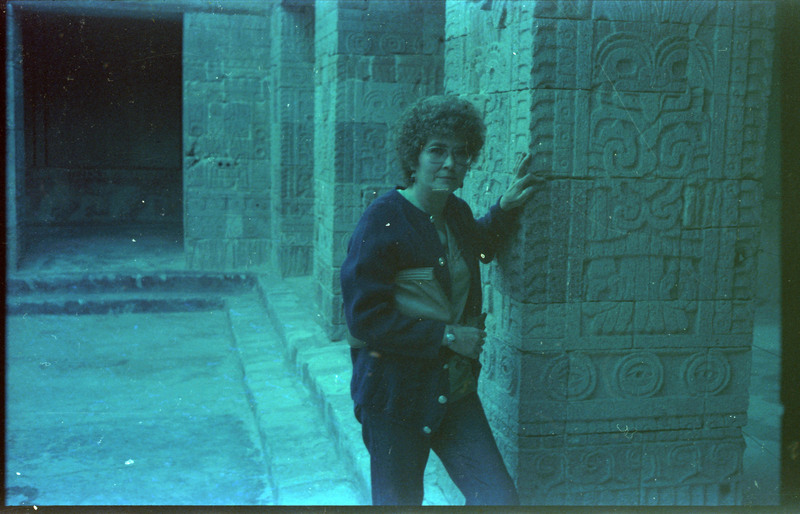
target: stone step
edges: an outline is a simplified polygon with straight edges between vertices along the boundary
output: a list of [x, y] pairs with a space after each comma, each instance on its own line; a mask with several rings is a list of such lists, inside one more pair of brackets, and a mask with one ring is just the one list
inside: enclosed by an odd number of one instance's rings
[[245, 377], [265, 453], [269, 455], [271, 466], [270, 474], [274, 483], [274, 496], [278, 505], [363, 505], [369, 502], [364, 482], [353, 473], [337, 437], [330, 430], [329, 416], [320, 407], [324, 404], [314, 390], [310, 391], [300, 382], [294, 369], [288, 365], [286, 349], [282, 338], [265, 315], [263, 305], [243, 297], [232, 297], [228, 303], [230, 325], [243, 364]]
[[[311, 303], [304, 299], [310, 298], [310, 279], [306, 277], [277, 282], [259, 276], [257, 288], [263, 299], [270, 319], [285, 347], [287, 357], [296, 368], [304, 383], [316, 398], [330, 432], [336, 438], [338, 448], [354, 476], [365, 492], [369, 492], [370, 476], [369, 455], [364, 446], [361, 436], [361, 427], [354, 415], [349, 388], [351, 369], [349, 346], [346, 341], [331, 341], [319, 324], [315, 323]], [[453, 505], [463, 502], [463, 498], [451, 482], [438, 458], [432, 452], [425, 476], [425, 494], [424, 505]]]
[[207, 293], [211, 291], [219, 293], [240, 291], [244, 287], [253, 287], [255, 281], [252, 275], [240, 273], [214, 273], [179, 271], [142, 273], [133, 272], [83, 273], [17, 273], [7, 279], [7, 295], [14, 296], [33, 294], [75, 293], [142, 292], [173, 292], [177, 291]]
[[59, 314], [79, 315], [92, 314], [110, 314], [156, 312], [191, 312], [223, 309], [225, 305], [225, 298], [219, 295], [209, 294], [204, 295], [188, 292], [170, 292], [133, 291], [125, 293], [78, 292], [64, 293], [40, 293], [9, 296], [6, 301], [6, 311], [8, 315]]

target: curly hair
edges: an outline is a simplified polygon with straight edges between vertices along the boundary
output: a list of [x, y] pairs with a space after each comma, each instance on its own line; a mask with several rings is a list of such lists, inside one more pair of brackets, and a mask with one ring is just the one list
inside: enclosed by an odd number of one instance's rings
[[465, 141], [468, 153], [474, 161], [484, 145], [486, 128], [481, 115], [471, 102], [455, 96], [431, 96], [420, 99], [412, 105], [402, 114], [394, 128], [394, 145], [399, 158], [404, 180], [408, 186], [413, 182], [412, 175], [419, 162], [419, 154], [431, 137], [443, 136], [454, 137]]

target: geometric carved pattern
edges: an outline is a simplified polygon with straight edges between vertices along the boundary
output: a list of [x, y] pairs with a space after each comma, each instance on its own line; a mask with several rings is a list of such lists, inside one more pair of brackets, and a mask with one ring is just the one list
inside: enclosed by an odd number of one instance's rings
[[[597, 372], [591, 360], [584, 354], [580, 352], [572, 352], [568, 355], [564, 355], [552, 360], [544, 370], [545, 390], [548, 397], [553, 400], [564, 400], [568, 399], [582, 400], [590, 396], [595, 390], [597, 379]], [[564, 384], [568, 384], [565, 389]]]
[[259, 71], [269, 59], [269, 41], [262, 35], [268, 31], [267, 18], [263, 16], [246, 15], [218, 17], [207, 13], [191, 13], [184, 18], [183, 87], [184, 110], [187, 114], [187, 129], [184, 133], [184, 221], [188, 268], [196, 269], [263, 269], [271, 262], [273, 238], [268, 237], [270, 225], [268, 170], [266, 165], [267, 141], [270, 136], [268, 102], [262, 89], [263, 72]]
[[388, 124], [394, 122], [401, 111], [417, 97], [441, 92], [441, 57], [444, 25], [443, 2], [400, 2], [321, 2], [314, 6], [314, 142], [314, 274], [318, 289], [317, 303], [323, 315], [323, 321], [332, 339], [340, 339], [345, 331], [338, 285], [338, 269], [345, 256], [347, 243], [355, 224], [371, 198], [400, 182], [388, 137]]
[[731, 377], [730, 363], [722, 353], [712, 350], [708, 352], [700, 352], [687, 359], [682, 368], [682, 374], [690, 393], [697, 395], [708, 394], [713, 395], [717, 394], [727, 386]]
[[734, 504], [738, 493], [738, 485], [734, 478], [741, 470], [741, 454], [744, 444], [739, 433], [728, 428], [712, 431], [687, 431], [659, 434], [630, 431], [623, 426], [616, 433], [574, 437], [566, 441], [559, 437], [529, 438], [522, 442], [519, 474], [527, 478], [519, 482], [520, 491], [531, 503], [544, 505], [585, 504], [615, 505], [634, 504], [659, 505]]
[[623, 397], [633, 398], [638, 397], [649, 397], [654, 395], [662, 388], [664, 372], [663, 365], [655, 354], [648, 352], [638, 352], [623, 356], [616, 365], [613, 372], [613, 387], [617, 394]]
[[539, 504], [733, 504], [741, 500], [741, 428], [746, 421], [760, 204], [772, 55], [774, 3], [769, 2], [593, 1], [543, 1], [532, 3], [497, 0], [480, 4], [447, 2], [445, 65], [447, 90], [472, 100], [485, 115], [488, 133], [481, 158], [474, 164], [463, 195], [479, 212], [503, 192], [514, 157], [526, 148], [532, 155], [531, 170], [547, 174], [522, 212], [520, 226], [484, 280], [493, 342], [485, 355], [481, 387], [491, 421], [503, 432], [518, 435], [517, 476], [522, 497]]

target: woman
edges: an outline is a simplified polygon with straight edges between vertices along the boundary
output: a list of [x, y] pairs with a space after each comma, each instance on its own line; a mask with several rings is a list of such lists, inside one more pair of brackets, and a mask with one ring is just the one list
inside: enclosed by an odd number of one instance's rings
[[340, 274], [346, 319], [354, 342], [351, 354], [353, 365], [351, 392], [364, 441], [371, 458], [372, 501], [376, 505], [422, 505], [424, 471], [431, 449], [436, 452], [469, 505], [518, 504], [517, 492], [497, 448], [477, 393], [478, 361], [485, 339], [478, 261], [489, 262], [516, 217], [513, 211], [530, 198], [535, 177], [524, 172], [531, 158], [526, 153], [517, 164], [511, 185], [485, 217], [475, 220], [468, 205], [452, 193], [461, 187], [469, 167], [483, 147], [485, 128], [480, 115], [470, 103], [456, 97], [441, 96], [422, 99], [405, 111], [396, 128], [395, 143], [408, 187], [395, 189], [373, 201], [361, 218], [351, 238]]

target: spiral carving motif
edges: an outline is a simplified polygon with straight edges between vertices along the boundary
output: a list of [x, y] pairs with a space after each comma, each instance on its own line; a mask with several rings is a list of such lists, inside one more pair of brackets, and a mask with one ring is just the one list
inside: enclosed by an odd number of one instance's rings
[[546, 369], [544, 377], [544, 389], [550, 399], [561, 401], [568, 399], [580, 400], [588, 398], [596, 388], [597, 378], [597, 371], [590, 358], [581, 352], [575, 352], [568, 355], [563, 355], [552, 360]]
[[346, 52], [359, 55], [367, 54], [371, 47], [371, 39], [368, 35], [361, 32], [352, 32], [346, 36], [345, 43]]
[[663, 383], [663, 365], [657, 356], [648, 352], [638, 352], [626, 356], [619, 360], [615, 368], [613, 378], [614, 387], [619, 395], [623, 397], [651, 397], [660, 390]]
[[553, 452], [542, 452], [534, 455], [531, 460], [532, 470], [531, 479], [541, 487], [557, 484], [563, 482], [565, 466], [564, 457], [562, 454]]
[[690, 393], [696, 395], [709, 394], [714, 395], [719, 393], [730, 383], [731, 369], [728, 360], [720, 352], [710, 351], [707, 354], [703, 352], [694, 354], [685, 361], [682, 371], [683, 379]]

